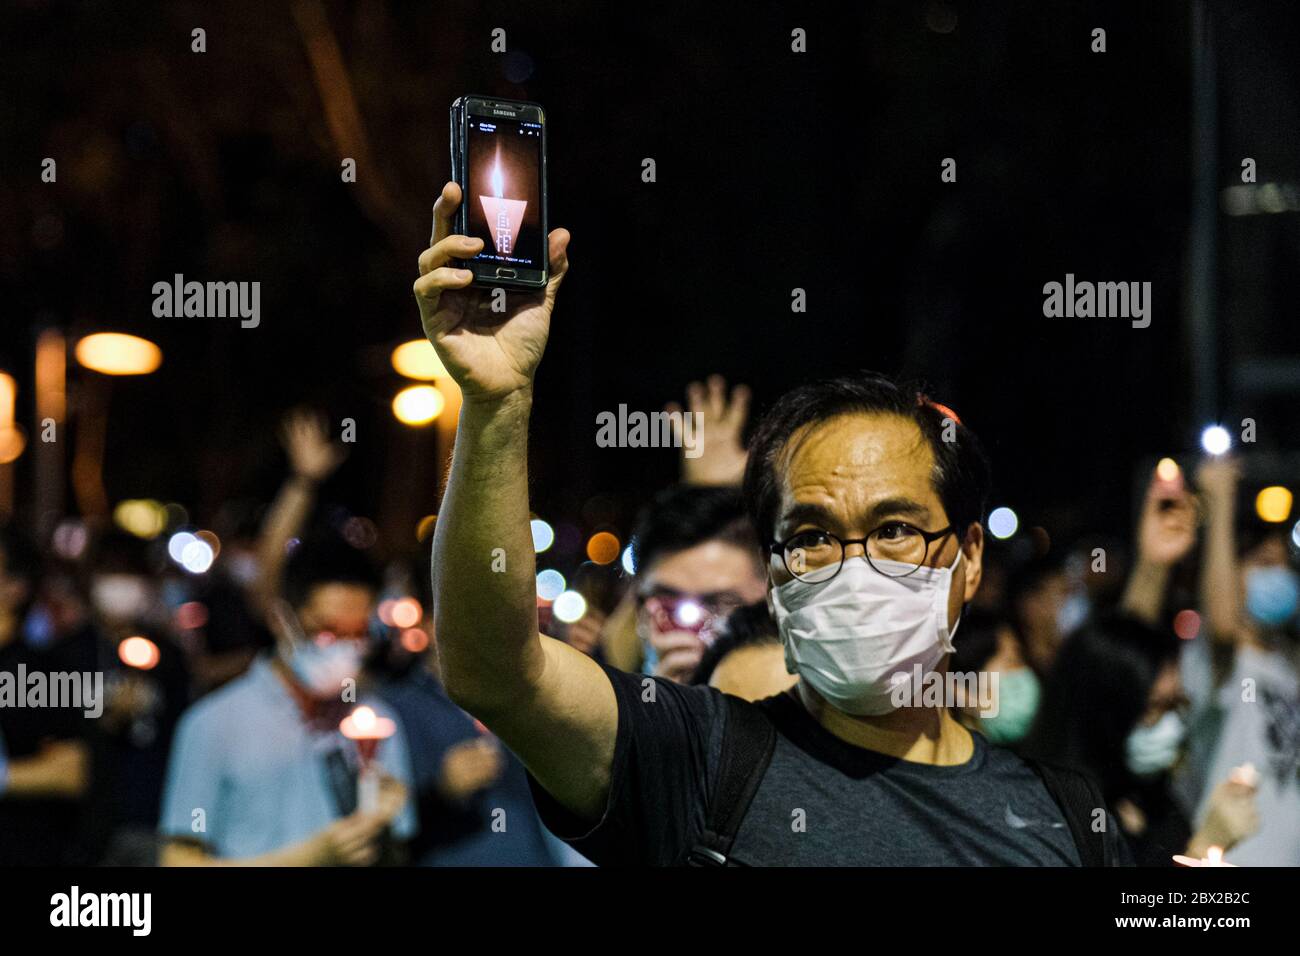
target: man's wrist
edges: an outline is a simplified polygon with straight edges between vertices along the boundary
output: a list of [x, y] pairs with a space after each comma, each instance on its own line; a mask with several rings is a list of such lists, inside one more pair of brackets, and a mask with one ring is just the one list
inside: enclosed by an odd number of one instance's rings
[[480, 428], [499, 423], [519, 422], [526, 424], [530, 417], [533, 394], [531, 386], [508, 393], [503, 396], [495, 396], [487, 398], [464, 398], [460, 414], [461, 425], [471, 428]]

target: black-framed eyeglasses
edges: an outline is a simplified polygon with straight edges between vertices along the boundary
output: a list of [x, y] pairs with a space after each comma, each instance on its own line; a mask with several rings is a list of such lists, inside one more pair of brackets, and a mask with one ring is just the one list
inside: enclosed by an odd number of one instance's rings
[[897, 578], [905, 577], [925, 566], [932, 544], [955, 531], [952, 525], [936, 531], [925, 531], [903, 521], [888, 521], [860, 539], [844, 539], [820, 529], [808, 529], [796, 533], [783, 542], [774, 540], [767, 545], [771, 553], [779, 554], [788, 573], [794, 578], [807, 583], [819, 583], [830, 580], [838, 574], [843, 565], [847, 545], [862, 544], [868, 562], [874, 570], [888, 577]]

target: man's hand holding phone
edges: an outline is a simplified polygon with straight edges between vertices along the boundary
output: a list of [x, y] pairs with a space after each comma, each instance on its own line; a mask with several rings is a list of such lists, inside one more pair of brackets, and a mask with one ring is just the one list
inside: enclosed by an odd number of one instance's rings
[[[451, 233], [456, 210], [463, 199], [459, 185], [448, 182], [433, 207], [433, 230], [429, 247], [419, 257], [420, 278], [413, 284], [424, 330], [452, 378], [460, 385], [466, 403], [499, 401], [529, 389], [547, 342], [551, 312], [561, 283], [568, 269], [567, 250], [570, 234], [560, 227], [548, 234], [550, 273], [546, 287], [536, 292], [472, 287], [473, 273], [452, 265], [452, 260], [469, 260], [483, 249], [483, 240]], [[501, 311], [492, 310], [496, 303], [505, 305]]]

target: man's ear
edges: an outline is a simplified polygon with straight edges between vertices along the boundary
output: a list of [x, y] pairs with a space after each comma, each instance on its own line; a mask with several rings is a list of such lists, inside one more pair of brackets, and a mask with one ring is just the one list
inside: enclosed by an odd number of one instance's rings
[[965, 567], [965, 588], [962, 603], [969, 603], [977, 593], [982, 579], [982, 559], [985, 541], [983, 526], [977, 522], [970, 525], [962, 542], [962, 549]]

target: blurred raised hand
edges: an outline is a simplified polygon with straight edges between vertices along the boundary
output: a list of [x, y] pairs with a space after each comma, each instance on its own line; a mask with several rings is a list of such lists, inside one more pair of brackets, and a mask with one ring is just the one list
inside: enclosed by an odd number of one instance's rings
[[[688, 456], [679, 421], [673, 420], [674, 437], [682, 451], [682, 479], [686, 484], [719, 486], [740, 485], [748, 456], [742, 438], [749, 411], [751, 392], [746, 385], [736, 385], [728, 396], [726, 380], [715, 373], [705, 383], [693, 382], [687, 386], [687, 408], [684, 414], [693, 415], [701, 427], [693, 432], [700, 451], [695, 457]], [[672, 402], [664, 408], [670, 413], [683, 413], [682, 405]]]
[[1140, 558], [1160, 566], [1171, 566], [1187, 555], [1195, 544], [1197, 535], [1197, 506], [1195, 498], [1187, 488], [1180, 471], [1175, 479], [1163, 480], [1158, 473], [1153, 474], [1146, 493], [1138, 528], [1138, 545]]
[[335, 471], [346, 456], [346, 450], [342, 444], [330, 442], [325, 415], [309, 409], [299, 408], [287, 413], [281, 427], [280, 438], [295, 476], [315, 482], [322, 481]]

